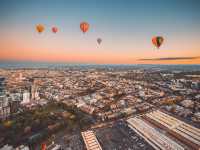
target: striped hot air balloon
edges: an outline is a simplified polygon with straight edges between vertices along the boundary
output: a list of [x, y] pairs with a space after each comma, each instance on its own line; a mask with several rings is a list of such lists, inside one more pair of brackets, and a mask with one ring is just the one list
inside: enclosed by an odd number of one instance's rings
[[161, 46], [164, 40], [165, 39], [161, 36], [156, 36], [152, 38], [152, 43], [158, 48]]
[[80, 25], [80, 29], [81, 29], [83, 33], [87, 32], [89, 28], [89, 24], [86, 22], [81, 22]]

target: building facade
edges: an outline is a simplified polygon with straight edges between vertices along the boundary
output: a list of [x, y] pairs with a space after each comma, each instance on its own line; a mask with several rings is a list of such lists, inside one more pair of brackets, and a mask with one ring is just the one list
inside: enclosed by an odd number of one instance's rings
[[5, 79], [4, 77], [0, 77], [0, 120], [4, 120], [10, 116], [10, 106], [9, 101], [6, 95], [5, 84]]

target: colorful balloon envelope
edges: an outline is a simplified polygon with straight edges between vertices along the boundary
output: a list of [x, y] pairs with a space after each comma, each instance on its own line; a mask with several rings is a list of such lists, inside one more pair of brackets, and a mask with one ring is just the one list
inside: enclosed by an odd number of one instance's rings
[[45, 29], [44, 25], [40, 24], [38, 24], [37, 26], [36, 24], [36, 30], [39, 32], [37, 33], [42, 33]]
[[86, 22], [81, 22], [80, 25], [80, 29], [81, 29], [83, 33], [87, 32], [89, 28], [89, 24]]
[[152, 38], [152, 43], [158, 48], [161, 46], [164, 40], [165, 39], [161, 36], [157, 36]]
[[58, 32], [58, 28], [56, 27], [52, 27], [52, 31], [53, 33], [57, 33]]
[[98, 38], [97, 41], [98, 44], [101, 44], [102, 40], [101, 38]]

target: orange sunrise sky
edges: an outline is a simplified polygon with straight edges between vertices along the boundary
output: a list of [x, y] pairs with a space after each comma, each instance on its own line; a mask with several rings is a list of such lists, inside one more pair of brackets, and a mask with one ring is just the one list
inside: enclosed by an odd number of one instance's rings
[[[47, 62], [82, 63], [107, 64], [200, 64], [200, 15], [199, 2], [197, 1], [176, 0], [162, 1], [155, 0], [151, 2], [149, 1], [135, 1], [127, 0], [126, 2], [117, 0], [114, 4], [107, 0], [97, 1], [86, 1], [84, 4], [77, 0], [73, 1], [61, 1], [63, 0], [44, 2], [46, 1], [23, 1], [1, 1], [0, 8], [0, 34], [0, 61], [24, 61]], [[152, 36], [162, 36], [165, 40], [158, 50], [152, 43]], [[88, 30], [84, 35], [80, 29], [80, 22], [87, 21], [90, 26]], [[38, 24], [43, 24], [46, 29], [40, 35], [34, 27]], [[54, 26], [58, 27], [58, 33], [52, 33], [51, 29]], [[97, 38], [101, 38], [103, 43], [97, 44]]]

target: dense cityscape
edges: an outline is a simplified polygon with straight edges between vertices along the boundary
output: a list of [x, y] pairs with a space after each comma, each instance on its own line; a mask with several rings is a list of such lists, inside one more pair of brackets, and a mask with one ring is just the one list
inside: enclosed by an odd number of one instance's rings
[[[16, 149], [21, 150], [44, 149], [53, 150], [60, 149], [69, 150], [100, 149], [111, 150], [172, 149], [200, 149], [200, 70], [168, 69], [160, 67], [151, 68], [107, 66], [103, 67], [75, 67], [71, 66], [63, 68], [4, 68], [0, 69], [0, 150], [11, 150]], [[196, 68], [200, 67], [197, 64]]]
[[63, 0], [0, 0], [0, 127], [0, 150], [200, 150], [200, 0]]

